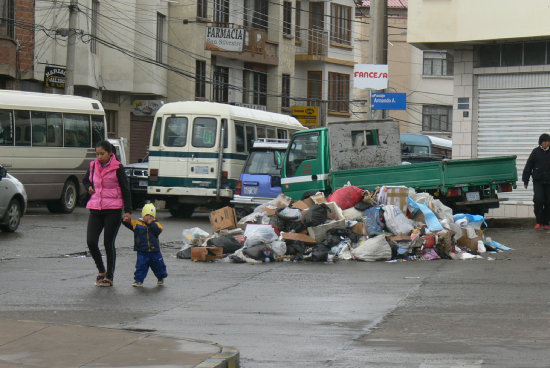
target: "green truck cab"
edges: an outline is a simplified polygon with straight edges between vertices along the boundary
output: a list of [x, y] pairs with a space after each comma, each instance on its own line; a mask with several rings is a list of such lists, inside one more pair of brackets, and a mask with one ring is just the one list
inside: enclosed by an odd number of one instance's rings
[[516, 155], [484, 158], [448, 160], [411, 164], [401, 164], [401, 155], [399, 129], [398, 123], [391, 121], [350, 121], [352, 122], [330, 123], [327, 127], [300, 131], [294, 134], [288, 147], [281, 172], [283, 192], [296, 201], [320, 191], [327, 195], [348, 184], [372, 191], [382, 185], [402, 185], [413, 188], [418, 192], [427, 192], [440, 200], [455, 211], [482, 215], [492, 208], [498, 208], [499, 204], [498, 192], [508, 192], [515, 188], [517, 179]]

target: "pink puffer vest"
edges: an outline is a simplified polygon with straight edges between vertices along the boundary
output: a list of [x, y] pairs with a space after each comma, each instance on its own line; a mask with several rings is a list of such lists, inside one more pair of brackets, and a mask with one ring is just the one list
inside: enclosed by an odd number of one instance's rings
[[90, 163], [90, 174], [89, 179], [93, 184], [95, 192], [89, 200], [86, 207], [90, 209], [98, 210], [113, 209], [120, 209], [124, 208], [124, 204], [122, 194], [117, 176], [117, 170], [120, 166], [120, 163], [113, 154], [104, 168], [97, 159]]

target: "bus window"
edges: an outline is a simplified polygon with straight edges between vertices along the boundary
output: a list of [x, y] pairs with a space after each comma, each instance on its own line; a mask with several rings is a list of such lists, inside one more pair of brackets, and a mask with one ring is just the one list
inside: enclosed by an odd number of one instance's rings
[[15, 146], [31, 146], [31, 139], [30, 112], [25, 110], [15, 110]]
[[217, 120], [213, 118], [195, 118], [193, 126], [192, 145], [193, 147], [204, 148], [209, 148], [215, 146], [216, 136]]
[[257, 126], [256, 128], [257, 134], [257, 138], [265, 138], [267, 137], [266, 132], [266, 127], [264, 126]]
[[91, 146], [90, 133], [90, 116], [82, 114], [63, 114], [64, 124], [64, 147], [79, 147], [88, 148]]
[[267, 128], [267, 138], [276, 138], [276, 129], [274, 128]]
[[52, 113], [31, 111], [32, 129], [32, 146], [60, 146], [61, 141], [59, 138], [56, 142], [56, 135], [61, 136], [61, 114], [57, 113]]
[[246, 136], [247, 148], [247, 152], [248, 152], [252, 149], [254, 140], [256, 139], [255, 132], [255, 126], [251, 125], [246, 125]]
[[100, 141], [104, 140], [105, 134], [105, 126], [104, 117], [102, 116], [96, 115], [92, 115], [92, 147], [96, 148], [96, 146]]
[[11, 121], [11, 110], [0, 110], [0, 145], [9, 146], [13, 145], [13, 137]]
[[152, 145], [155, 146], [159, 146], [160, 144], [160, 136], [162, 125], [162, 117], [158, 117], [156, 121], [156, 122], [153, 134]]
[[245, 135], [244, 125], [242, 124], [235, 124], [236, 147], [236, 152], [246, 152]]
[[165, 146], [172, 147], [182, 147], [186, 146], [187, 139], [188, 121], [187, 117], [170, 117], [166, 119], [165, 125], [164, 138], [163, 142]]
[[288, 139], [288, 134], [287, 130], [281, 129], [277, 129], [277, 138], [280, 139]]

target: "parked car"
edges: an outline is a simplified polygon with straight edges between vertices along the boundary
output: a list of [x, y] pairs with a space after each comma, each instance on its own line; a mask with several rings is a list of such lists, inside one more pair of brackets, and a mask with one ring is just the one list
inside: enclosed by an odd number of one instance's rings
[[142, 159], [140, 159], [138, 163], [127, 164], [125, 167], [126, 171], [129, 181], [132, 199], [132, 205], [134, 210], [143, 206], [147, 199], [148, 171], [148, 154]]
[[240, 218], [250, 213], [257, 206], [270, 201], [275, 198], [282, 192], [281, 185], [281, 177], [280, 170], [282, 166], [284, 155], [288, 145], [288, 140], [284, 139], [260, 138], [254, 142], [253, 147], [250, 152], [239, 181], [236, 186], [234, 198], [231, 202]]
[[0, 165], [0, 230], [7, 232], [13, 232], [17, 229], [24, 214], [27, 208], [27, 195], [23, 184], [17, 179], [8, 173], [4, 167]]

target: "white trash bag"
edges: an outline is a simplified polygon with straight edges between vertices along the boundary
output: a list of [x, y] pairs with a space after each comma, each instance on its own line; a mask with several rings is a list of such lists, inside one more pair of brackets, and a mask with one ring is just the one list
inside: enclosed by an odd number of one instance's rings
[[390, 232], [395, 235], [409, 235], [414, 229], [413, 222], [405, 216], [401, 210], [397, 206], [389, 205], [383, 206], [384, 214], [384, 219], [387, 227]]
[[390, 260], [392, 253], [391, 248], [389, 244], [386, 240], [385, 235], [379, 235], [360, 242], [358, 246], [351, 250], [352, 255], [358, 260], [367, 261]]
[[278, 239], [278, 236], [272, 226], [270, 225], [248, 224], [245, 231], [244, 235], [245, 239], [244, 244], [245, 247], [251, 247], [257, 244], [263, 243], [267, 245]]

